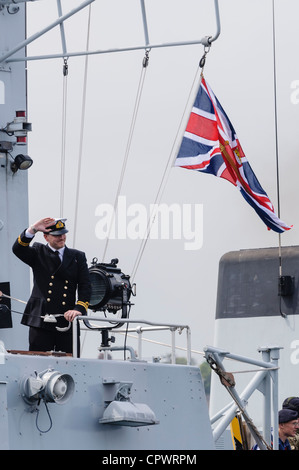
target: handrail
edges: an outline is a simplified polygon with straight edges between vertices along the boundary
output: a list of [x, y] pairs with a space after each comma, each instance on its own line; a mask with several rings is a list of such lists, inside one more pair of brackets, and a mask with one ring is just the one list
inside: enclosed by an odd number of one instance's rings
[[[140, 323], [144, 324], [163, 328], [171, 330], [172, 334], [172, 340], [173, 352], [174, 350], [174, 334], [175, 330], [179, 329], [181, 330], [186, 329], [187, 337], [187, 364], [189, 365], [191, 362], [191, 331], [189, 326], [185, 324], [184, 325], [180, 324], [164, 323], [154, 322], [146, 320], [139, 319], [135, 320], [121, 318], [118, 323], [130, 324], [131, 323], [140, 324]], [[72, 336], [73, 334], [73, 357], [78, 357], [77, 337], [78, 335], [78, 320], [83, 320], [93, 321], [112, 324], [110, 323], [116, 323], [110, 319], [106, 319], [100, 318], [93, 316], [86, 316], [77, 316], [73, 323]], [[96, 327], [94, 330], [97, 331], [102, 328]], [[89, 331], [93, 331], [93, 328], [88, 328]], [[107, 330], [107, 326], [102, 327]], [[142, 326], [137, 329], [142, 329]]]

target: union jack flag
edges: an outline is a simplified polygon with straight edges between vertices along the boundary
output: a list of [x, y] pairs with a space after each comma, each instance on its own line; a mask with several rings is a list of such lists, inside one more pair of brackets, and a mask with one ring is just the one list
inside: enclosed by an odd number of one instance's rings
[[269, 229], [281, 233], [292, 228], [281, 221], [275, 213], [274, 208], [266, 193], [261, 186], [245, 156], [235, 131], [220, 103], [203, 77], [200, 85], [189, 119], [175, 163], [176, 166], [211, 174], [229, 181], [237, 187], [245, 199], [253, 208]]

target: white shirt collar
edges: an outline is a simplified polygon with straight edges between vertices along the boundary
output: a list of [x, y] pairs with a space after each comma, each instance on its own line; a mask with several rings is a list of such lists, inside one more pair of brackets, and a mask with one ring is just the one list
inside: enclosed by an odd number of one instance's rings
[[65, 248], [65, 246], [58, 250], [57, 250], [54, 248], [49, 244], [48, 245], [48, 246], [51, 250], [55, 252], [58, 251], [61, 261], [62, 260]]

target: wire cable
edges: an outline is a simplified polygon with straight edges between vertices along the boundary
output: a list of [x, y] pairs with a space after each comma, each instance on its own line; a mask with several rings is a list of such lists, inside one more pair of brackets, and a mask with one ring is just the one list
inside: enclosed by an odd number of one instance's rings
[[40, 412], [39, 408], [37, 408], [35, 409], [36, 413], [36, 426], [39, 432], [42, 433], [46, 433], [50, 431], [52, 427], [53, 423], [52, 424], [52, 420], [47, 404], [45, 399], [44, 402], [48, 417], [49, 417], [49, 421], [50, 423], [48, 429], [44, 430], [40, 429], [39, 425], [38, 424], [39, 412]]
[[183, 111], [176, 135], [167, 161], [165, 167], [156, 195], [153, 206], [153, 210], [148, 219], [146, 231], [141, 243], [141, 244], [130, 276], [133, 282], [149, 238], [152, 225], [154, 222], [158, 207], [163, 195], [170, 175], [170, 171], [172, 167], [177, 154], [177, 149], [182, 137], [182, 131], [186, 127], [185, 122], [189, 116], [190, 102], [193, 106], [193, 99], [194, 93], [197, 90], [202, 78], [202, 71], [199, 78], [199, 73], [200, 69], [198, 67], [196, 71], [187, 100], [184, 111]]
[[[81, 113], [81, 126], [80, 135], [79, 154], [78, 158], [77, 181], [76, 193], [75, 208], [73, 238], [73, 247], [75, 247], [76, 241], [77, 229], [78, 211], [79, 201], [81, 173], [82, 160], [83, 150], [84, 130], [85, 124], [86, 102], [87, 86], [87, 81], [89, 58], [88, 53], [85, 57], [84, 77], [83, 90], [82, 106]], [[91, 16], [91, 12], [92, 4], [89, 5], [88, 24], [87, 30], [86, 51], [89, 51], [90, 32]]]
[[[276, 63], [276, 42], [275, 19], [275, 0], [272, 0], [272, 29], [273, 51], [273, 77], [274, 99], [274, 116], [275, 138], [275, 143], [276, 165], [276, 173], [277, 195], [277, 210], [278, 216], [280, 219], [280, 193], [279, 170], [279, 156], [278, 133], [278, 122], [277, 99], [277, 86]], [[282, 256], [281, 237], [281, 233], [278, 233], [278, 246], [279, 268], [279, 278], [283, 277], [282, 276]], [[282, 310], [282, 296], [280, 292], [279, 305], [280, 314], [284, 318], [288, 317]]]
[[134, 133], [136, 122], [143, 90], [149, 58], [149, 51], [147, 48], [142, 64], [142, 68], [139, 81], [135, 102], [127, 143], [121, 172], [118, 186], [114, 203], [114, 207], [113, 216], [110, 223], [109, 230], [104, 249], [102, 260], [105, 260], [107, 250], [110, 239], [110, 235], [114, 220], [114, 219], [118, 204], [118, 200], [122, 186], [123, 182], [128, 161], [129, 155]]
[[68, 69], [67, 58], [64, 59], [63, 74], [63, 93], [62, 116], [62, 131], [61, 154], [61, 176], [60, 199], [60, 217], [64, 217], [64, 192], [65, 170], [65, 164], [66, 142], [66, 135], [67, 113], [67, 85]]

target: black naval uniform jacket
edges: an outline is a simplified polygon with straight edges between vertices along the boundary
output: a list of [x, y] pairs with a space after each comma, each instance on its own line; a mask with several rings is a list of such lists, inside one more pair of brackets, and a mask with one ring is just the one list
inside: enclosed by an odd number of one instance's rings
[[[57, 323], [52, 323], [44, 322], [42, 317], [46, 314], [61, 314], [69, 310], [75, 310], [79, 311], [81, 315], [86, 315], [91, 295], [91, 287], [85, 252], [65, 247], [62, 263], [60, 260], [58, 253], [53, 252], [47, 245], [36, 242], [30, 247], [31, 238], [27, 238], [24, 231], [15, 242], [13, 246], [13, 252], [17, 257], [32, 268], [33, 274], [33, 286], [31, 294], [24, 311], [21, 323], [25, 325], [53, 330], [57, 326], [61, 328], [68, 326], [68, 321], [62, 316], [57, 317]], [[78, 299], [76, 302], [76, 292], [78, 289]]]

